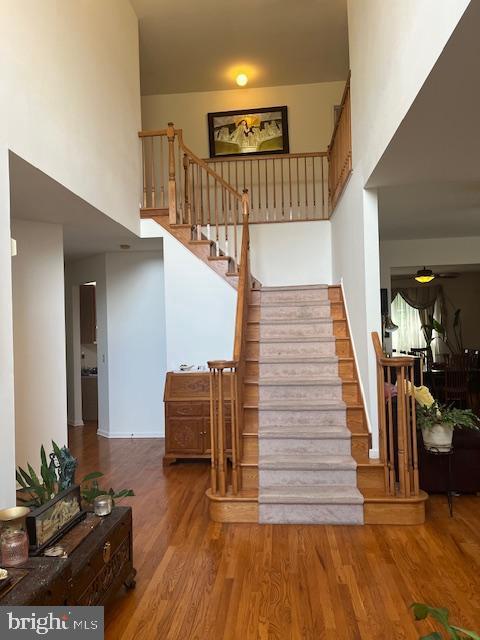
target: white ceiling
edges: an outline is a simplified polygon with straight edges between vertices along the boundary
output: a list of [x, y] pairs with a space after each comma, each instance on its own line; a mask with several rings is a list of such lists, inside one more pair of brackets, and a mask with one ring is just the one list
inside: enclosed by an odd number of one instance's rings
[[248, 87], [271, 86], [342, 80], [347, 77], [348, 67], [347, 0], [244, 0], [240, 3], [226, 0], [130, 0], [139, 19], [140, 35], [141, 81], [143, 95], [229, 89], [235, 88], [234, 79], [236, 74], [245, 69], [250, 78]]
[[417, 238], [480, 235], [480, 84], [477, 79], [480, 66], [480, 2], [472, 2], [468, 8], [368, 182], [368, 186], [379, 188], [380, 222], [380, 238]]
[[64, 245], [64, 254], [67, 261], [107, 252], [121, 251], [120, 244], [129, 244], [132, 251], [162, 251], [162, 238], [144, 239], [140, 238], [103, 214], [44, 173], [14, 154], [10, 152], [10, 193], [12, 218], [35, 221], [55, 223], [63, 225]]

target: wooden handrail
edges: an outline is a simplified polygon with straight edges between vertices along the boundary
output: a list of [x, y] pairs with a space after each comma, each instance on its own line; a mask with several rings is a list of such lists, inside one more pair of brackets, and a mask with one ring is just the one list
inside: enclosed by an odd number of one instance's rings
[[[419, 486], [415, 398], [413, 393], [414, 377], [414, 358], [407, 356], [388, 358], [383, 352], [378, 332], [372, 332], [372, 338], [377, 366], [377, 395], [380, 453], [384, 468], [385, 494], [392, 496], [405, 497], [418, 496], [420, 491]], [[394, 381], [396, 385], [396, 408], [393, 403], [392, 392]]]
[[220, 156], [213, 158], [205, 158], [204, 161], [208, 163], [227, 162], [241, 162], [245, 161], [256, 162], [260, 159], [264, 160], [275, 159], [292, 159], [297, 158], [328, 157], [328, 151], [319, 151], [317, 152], [306, 152], [283, 154], [272, 154], [250, 155], [246, 154], [241, 156]]
[[230, 429], [231, 491], [235, 496], [241, 488], [240, 462], [241, 454], [241, 436], [243, 432], [243, 389], [246, 361], [246, 347], [247, 317], [251, 285], [251, 277], [249, 263], [249, 208], [248, 191], [242, 193], [243, 225], [241, 256], [236, 312], [234, 347], [233, 359], [229, 361], [223, 360], [209, 361], [210, 377], [211, 439], [212, 452], [211, 459], [211, 493], [225, 496], [228, 489], [227, 447], [224, 390], [224, 376], [227, 371], [230, 375], [230, 407], [231, 425]]
[[328, 177], [330, 214], [334, 210], [346, 186], [348, 179], [352, 172], [352, 153], [351, 120], [350, 79], [350, 73], [345, 86], [340, 107], [340, 112], [337, 118], [332, 135], [331, 141], [328, 148], [328, 160], [329, 168]]

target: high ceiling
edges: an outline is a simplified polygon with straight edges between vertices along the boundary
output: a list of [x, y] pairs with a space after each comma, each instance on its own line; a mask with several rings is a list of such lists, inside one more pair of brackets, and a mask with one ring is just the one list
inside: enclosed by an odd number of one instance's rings
[[244, 0], [240, 3], [222, 0], [130, 0], [139, 19], [140, 31], [141, 82], [143, 95], [229, 89], [236, 88], [234, 77], [244, 70], [250, 77], [248, 87], [271, 86], [342, 80], [347, 77], [348, 67], [347, 0]]

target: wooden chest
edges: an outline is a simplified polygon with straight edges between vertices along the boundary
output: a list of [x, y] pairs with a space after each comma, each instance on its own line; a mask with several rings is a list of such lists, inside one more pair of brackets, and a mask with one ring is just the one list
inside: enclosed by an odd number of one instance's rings
[[0, 599], [0, 605], [103, 605], [124, 583], [127, 588], [135, 587], [135, 570], [133, 566], [132, 531], [132, 512], [130, 507], [115, 507], [110, 515], [104, 518], [66, 559], [42, 557], [29, 558], [28, 562], [12, 572], [25, 570], [28, 574]]
[[[210, 459], [211, 449], [210, 422], [210, 389], [209, 372], [167, 372], [164, 397], [165, 409], [165, 449], [164, 464], [170, 464], [178, 459], [189, 458], [201, 458]], [[227, 448], [231, 439], [231, 421], [230, 386], [227, 382], [225, 392], [225, 407]]]

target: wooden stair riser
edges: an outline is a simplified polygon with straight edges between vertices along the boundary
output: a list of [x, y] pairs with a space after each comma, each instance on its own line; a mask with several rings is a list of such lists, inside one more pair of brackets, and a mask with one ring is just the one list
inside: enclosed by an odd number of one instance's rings
[[258, 379], [259, 373], [259, 363], [256, 361], [247, 361], [246, 366], [246, 377], [249, 378], [254, 379]]
[[247, 465], [243, 464], [245, 465], [241, 465], [241, 485], [243, 490], [253, 490], [258, 489], [258, 465], [252, 466]]
[[334, 302], [330, 301], [330, 316], [332, 320], [344, 320], [346, 319], [344, 307], [343, 302]]
[[226, 523], [258, 523], [258, 502], [256, 498], [249, 501], [239, 501], [233, 495], [230, 499], [225, 499], [221, 501], [209, 500], [209, 511], [210, 519], [215, 522]]
[[245, 433], [242, 437], [243, 448], [242, 453], [242, 462], [251, 463], [258, 463], [258, 458], [259, 452], [258, 435], [254, 434], [245, 435]]
[[341, 358], [346, 357], [348, 358], [353, 357], [353, 353], [350, 339], [346, 337], [337, 337], [335, 343], [336, 351], [336, 355]]
[[328, 287], [328, 298], [331, 303], [334, 302], [342, 303], [343, 306], [342, 291], [340, 285], [334, 285]]
[[352, 434], [351, 443], [351, 454], [358, 464], [361, 462], [365, 463], [369, 461], [369, 448], [370, 438], [369, 434], [365, 433], [361, 433], [359, 434]]
[[342, 394], [344, 402], [348, 405], [356, 405], [360, 404], [362, 400], [359, 385], [357, 381], [348, 381], [342, 380]]
[[250, 403], [254, 404], [258, 403], [259, 397], [259, 389], [258, 384], [244, 384], [244, 400], [246, 403]]
[[368, 433], [368, 429], [364, 409], [362, 406], [351, 407], [347, 406], [347, 425], [352, 433]]
[[384, 492], [384, 467], [380, 464], [360, 464], [357, 468], [357, 485], [360, 490], [365, 489], [374, 489], [380, 492]]
[[258, 408], [244, 408], [244, 431], [248, 433], [258, 433]]
[[381, 501], [370, 501], [366, 496], [364, 506], [364, 520], [365, 524], [376, 525], [419, 525], [425, 523], [425, 510], [426, 494], [421, 495], [417, 498], [413, 498], [408, 501], [403, 501], [393, 498], [386, 498]]
[[259, 355], [259, 342], [257, 341], [249, 341], [248, 343], [247, 341], [246, 352], [246, 357], [249, 359], [255, 358], [258, 359]]
[[338, 373], [341, 378], [346, 380], [357, 379], [356, 370], [355, 364], [352, 358], [347, 358], [343, 359], [339, 359], [338, 364]]

